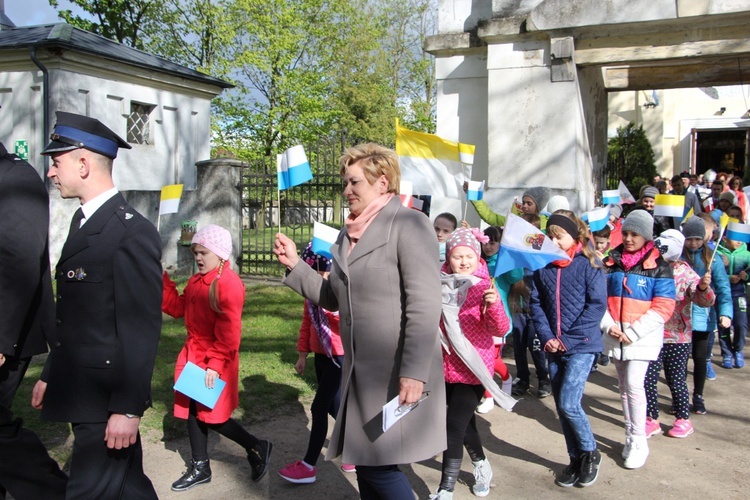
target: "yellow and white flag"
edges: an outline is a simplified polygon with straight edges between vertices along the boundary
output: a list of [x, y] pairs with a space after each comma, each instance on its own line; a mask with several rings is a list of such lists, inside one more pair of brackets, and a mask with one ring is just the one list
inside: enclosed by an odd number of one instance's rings
[[413, 192], [421, 194], [428, 194], [434, 197], [447, 197], [459, 199], [463, 197], [463, 183], [471, 180], [470, 165], [473, 161], [475, 146], [466, 144], [462, 144], [444, 139], [433, 134], [412, 131], [400, 126], [396, 121], [396, 151], [399, 157], [402, 179], [412, 182]]
[[161, 191], [159, 213], [159, 215], [174, 213], [178, 213], [180, 199], [183, 189], [183, 184], [176, 184], [174, 185], [168, 185], [163, 187]]

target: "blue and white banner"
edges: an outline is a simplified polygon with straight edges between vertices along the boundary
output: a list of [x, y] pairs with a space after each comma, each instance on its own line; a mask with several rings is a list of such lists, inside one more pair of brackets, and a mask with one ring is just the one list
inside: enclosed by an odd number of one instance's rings
[[485, 181], [468, 181], [467, 198], [470, 201], [479, 201], [483, 199], [483, 194], [485, 183]]
[[613, 190], [604, 190], [602, 193], [602, 205], [616, 204], [620, 204], [620, 193], [618, 189]]
[[309, 163], [302, 145], [298, 145], [288, 149], [284, 153], [277, 155], [277, 164], [278, 190], [285, 190], [311, 180], [313, 177]]
[[599, 231], [608, 224], [610, 211], [609, 207], [599, 207], [601, 208], [596, 208], [586, 213], [581, 218], [588, 223], [591, 232]]
[[540, 230], [522, 218], [511, 213], [507, 216], [504, 230], [501, 240], [495, 271], [495, 277], [516, 268], [525, 268], [533, 271], [539, 269], [556, 260], [570, 260], [569, 256], [554, 243]]
[[729, 222], [726, 230], [725, 235], [728, 239], [736, 241], [740, 241], [746, 243], [750, 243], [750, 225], [736, 222]]
[[333, 257], [330, 251], [331, 246], [336, 242], [340, 230], [334, 228], [318, 222], [314, 222], [312, 245], [312, 251], [315, 253], [330, 259]]

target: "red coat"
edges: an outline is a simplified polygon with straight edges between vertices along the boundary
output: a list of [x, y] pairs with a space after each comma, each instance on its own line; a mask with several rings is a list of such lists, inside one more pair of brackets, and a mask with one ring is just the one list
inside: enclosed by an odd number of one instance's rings
[[[221, 313], [214, 312], [209, 305], [208, 293], [210, 285], [218, 273], [218, 269], [191, 277], [182, 295], [178, 293], [175, 283], [164, 273], [162, 311], [176, 318], [184, 316], [187, 333], [185, 344], [178, 356], [175, 368], [176, 381], [188, 360], [204, 369], [210, 368], [218, 372], [221, 379], [227, 383], [213, 410], [197, 403], [198, 419], [207, 423], [222, 423], [228, 420], [238, 405], [239, 350], [241, 338], [241, 318], [245, 295], [244, 284], [234, 271], [225, 266], [218, 283], [218, 291]], [[187, 419], [189, 408], [190, 398], [175, 391], [174, 415], [178, 418]]]
[[[297, 351], [305, 353], [327, 354], [321, 345], [315, 328], [311, 320], [307, 300], [305, 300], [303, 318], [300, 328], [297, 347]], [[343, 356], [344, 353], [339, 332], [339, 324], [340, 320], [338, 312], [325, 311], [332, 334], [331, 339], [331, 344], [332, 355], [337, 356]]]

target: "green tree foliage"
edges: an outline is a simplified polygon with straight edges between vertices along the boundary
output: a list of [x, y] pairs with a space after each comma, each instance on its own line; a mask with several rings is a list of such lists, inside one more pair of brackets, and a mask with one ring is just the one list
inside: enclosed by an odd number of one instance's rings
[[91, 18], [74, 15], [70, 9], [60, 10], [59, 5], [59, 0], [49, 0], [49, 4], [57, 10], [59, 17], [69, 24], [119, 42], [126, 45], [140, 49], [145, 48], [141, 36], [146, 27], [157, 20], [161, 12], [164, 0], [66, 0], [67, 2], [76, 6], [88, 14]]
[[617, 135], [608, 141], [607, 178], [607, 189], [616, 189], [620, 179], [626, 184], [631, 193], [636, 197], [642, 185], [651, 184], [656, 173], [655, 154], [642, 125], [637, 127], [631, 121], [626, 127], [618, 127]]
[[297, 143], [351, 144], [372, 140], [393, 146], [395, 117], [412, 129], [434, 132], [435, 96], [434, 59], [422, 51], [423, 39], [434, 32], [437, 0], [67, 0], [89, 16], [74, 16], [70, 10], [59, 10], [59, 0], [49, 0], [66, 22], [232, 82], [236, 86], [213, 101], [212, 143], [214, 151], [244, 159], [267, 157]]

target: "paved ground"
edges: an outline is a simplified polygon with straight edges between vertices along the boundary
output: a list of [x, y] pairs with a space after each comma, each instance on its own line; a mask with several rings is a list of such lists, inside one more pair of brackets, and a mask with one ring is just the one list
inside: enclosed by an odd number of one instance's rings
[[[620, 456], [624, 439], [614, 366], [603, 367], [589, 378], [584, 400], [603, 458], [602, 469], [597, 483], [591, 487], [564, 489], [554, 485], [554, 473], [568, 464], [565, 448], [551, 397], [541, 400], [528, 393], [510, 414], [498, 407], [478, 420], [483, 442], [494, 471], [493, 487], [488, 498], [538, 499], [551, 497], [616, 498], [744, 499], [750, 497], [750, 366], [744, 369], [725, 370], [713, 363], [719, 378], [706, 382], [705, 398], [709, 414], [691, 416], [696, 432], [686, 439], [674, 439], [660, 434], [649, 439], [651, 454], [645, 468], [627, 471]], [[212, 434], [209, 445], [213, 472], [212, 482], [181, 493], [170, 492], [170, 485], [184, 470], [189, 451], [187, 440], [163, 442], [156, 436], [147, 437], [145, 448], [145, 466], [161, 498], [182, 500], [216, 498], [251, 499], [358, 499], [355, 475], [339, 471], [340, 462], [319, 462], [318, 482], [310, 485], [292, 485], [279, 477], [275, 470], [302, 456], [306, 447], [310, 418], [308, 409], [300, 405], [284, 417], [252, 428], [251, 433], [274, 440], [272, 471], [258, 484], [249, 480], [249, 468], [241, 451], [234, 443]], [[440, 477], [439, 458], [405, 467], [417, 497], [423, 499], [436, 490]], [[469, 486], [472, 482], [471, 465], [466, 457], [454, 498], [458, 500], [473, 498]], [[670, 406], [669, 390], [662, 382], [659, 387], [662, 412]], [[666, 433], [673, 421], [673, 416], [661, 413], [662, 427]]]

